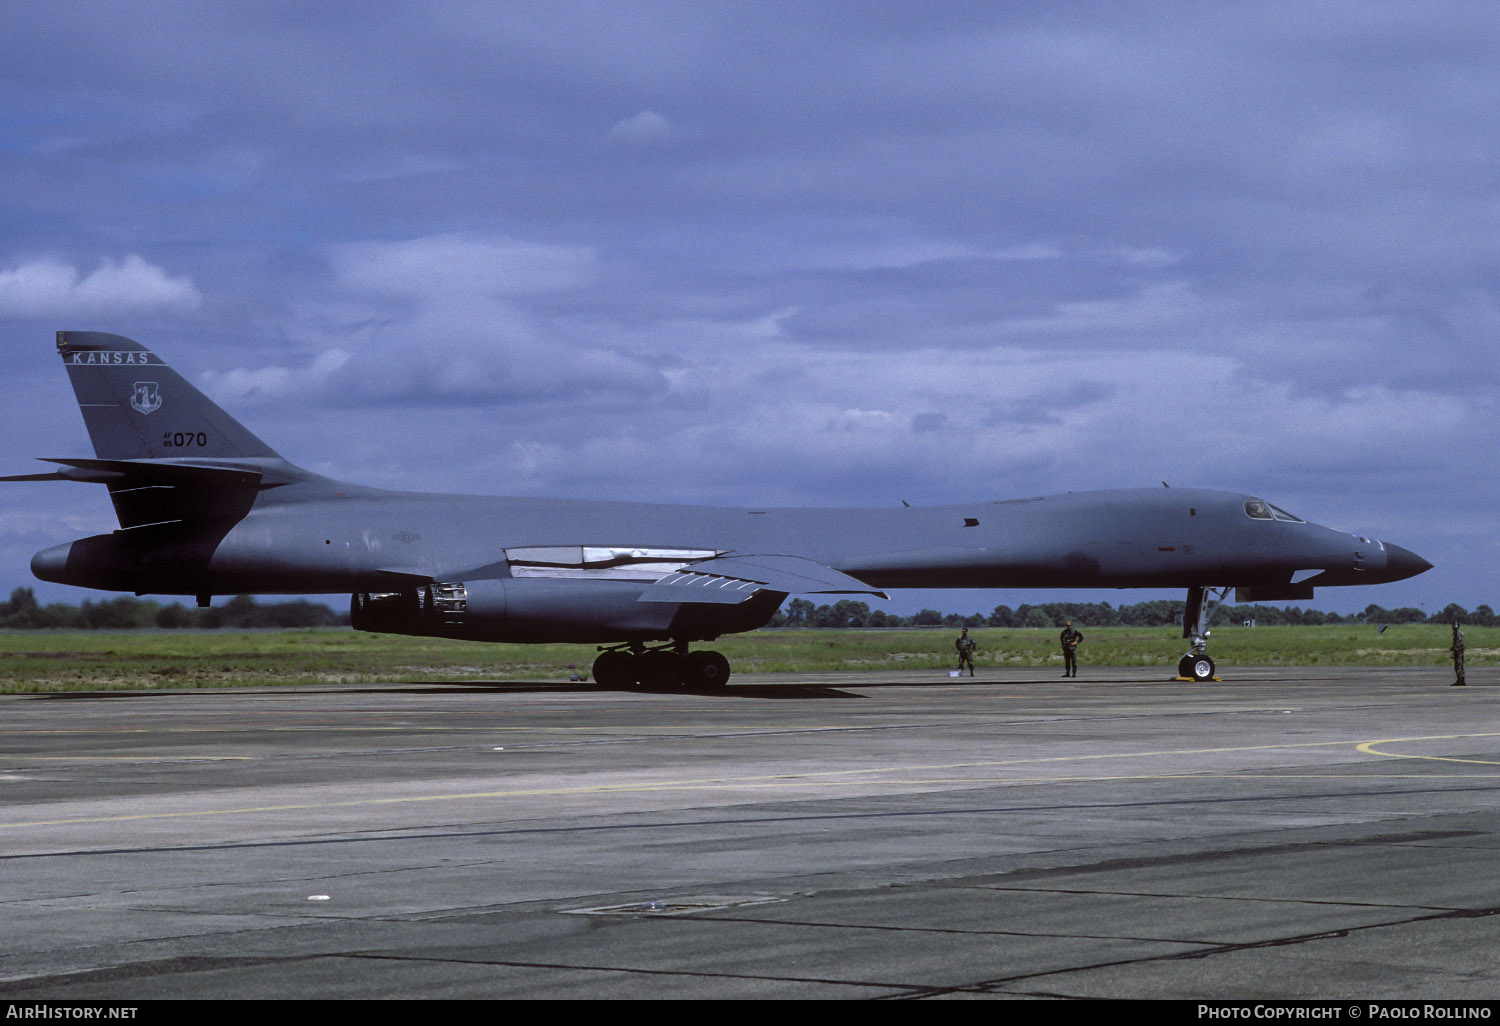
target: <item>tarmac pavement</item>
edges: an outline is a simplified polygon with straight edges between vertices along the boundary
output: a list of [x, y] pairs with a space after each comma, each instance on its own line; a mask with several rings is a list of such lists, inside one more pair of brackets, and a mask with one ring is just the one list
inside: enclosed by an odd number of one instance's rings
[[1494, 917], [1500, 908], [1500, 670], [1472, 668], [1464, 689], [1438, 668], [1224, 668], [1220, 684], [1174, 683], [1159, 669], [1084, 667], [1076, 680], [1039, 667], [951, 679], [943, 672], [737, 676], [718, 693], [619, 691], [567, 683], [419, 684], [0, 696], [0, 997], [11, 1001], [188, 998], [849, 998], [1490, 999], [1500, 997]]

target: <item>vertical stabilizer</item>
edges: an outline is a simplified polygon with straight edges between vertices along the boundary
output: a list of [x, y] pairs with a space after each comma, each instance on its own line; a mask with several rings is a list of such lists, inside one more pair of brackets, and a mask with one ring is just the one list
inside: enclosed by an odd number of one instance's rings
[[101, 459], [278, 457], [274, 451], [141, 345], [120, 335], [96, 332], [58, 331], [57, 342], [96, 454]]

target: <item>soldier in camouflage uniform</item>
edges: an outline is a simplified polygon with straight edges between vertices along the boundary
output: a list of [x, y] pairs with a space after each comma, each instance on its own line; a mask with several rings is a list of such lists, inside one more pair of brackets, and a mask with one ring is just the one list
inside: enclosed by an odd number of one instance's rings
[[1065, 663], [1064, 677], [1077, 677], [1077, 646], [1083, 639], [1083, 635], [1073, 627], [1072, 622], [1068, 621], [1060, 635], [1060, 642]]
[[1466, 686], [1464, 656], [1465, 650], [1464, 637], [1457, 619], [1452, 623], [1452, 632], [1453, 638], [1451, 647], [1456, 677], [1453, 686]]
[[968, 628], [963, 628], [960, 635], [955, 641], [955, 647], [958, 653], [959, 665], [959, 673], [967, 666], [971, 676], [974, 676], [973, 654], [976, 648], [976, 641], [968, 635]]

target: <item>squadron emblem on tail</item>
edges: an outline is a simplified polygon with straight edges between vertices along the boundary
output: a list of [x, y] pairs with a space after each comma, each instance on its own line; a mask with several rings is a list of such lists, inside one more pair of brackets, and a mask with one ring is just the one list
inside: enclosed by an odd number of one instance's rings
[[160, 408], [163, 402], [157, 382], [150, 382], [138, 381], [133, 383], [133, 393], [130, 402], [130, 407], [143, 414], [149, 414]]

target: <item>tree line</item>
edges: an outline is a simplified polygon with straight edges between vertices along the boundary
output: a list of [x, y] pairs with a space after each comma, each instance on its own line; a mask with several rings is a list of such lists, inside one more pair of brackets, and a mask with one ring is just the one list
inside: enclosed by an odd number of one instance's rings
[[[814, 628], [970, 627], [1010, 627], [1060, 628], [1068, 621], [1080, 626], [1132, 626], [1149, 627], [1182, 625], [1185, 605], [1182, 601], [1156, 600], [1115, 607], [1108, 603], [1064, 602], [997, 606], [989, 615], [977, 613], [966, 616], [926, 609], [908, 617], [870, 609], [866, 603], [849, 599], [815, 606], [810, 600], [796, 598], [785, 604], [768, 626]], [[1216, 625], [1253, 623], [1260, 626], [1356, 623], [1387, 624], [1414, 623], [1459, 623], [1476, 626], [1500, 626], [1500, 620], [1490, 606], [1483, 604], [1470, 611], [1454, 603], [1431, 615], [1416, 607], [1389, 609], [1373, 604], [1354, 614], [1255, 604], [1249, 605], [1220, 605], [1212, 621]]]
[[[0, 629], [136, 629], [151, 628], [250, 629], [254, 628], [348, 626], [348, 614], [308, 600], [261, 604], [248, 595], [236, 596], [220, 606], [201, 608], [126, 596], [75, 605], [56, 603], [41, 606], [30, 588], [20, 587], [0, 607]], [[1156, 600], [1115, 607], [1108, 603], [1063, 602], [996, 606], [988, 615], [977, 613], [968, 616], [925, 609], [909, 617], [871, 609], [866, 602], [846, 600], [820, 605], [797, 597], [784, 604], [767, 626], [787, 628], [1019, 627], [1060, 628], [1068, 621], [1080, 626], [1169, 626], [1182, 624], [1183, 602]], [[1470, 611], [1454, 603], [1431, 615], [1415, 607], [1386, 608], [1372, 604], [1360, 613], [1351, 614], [1257, 605], [1221, 605], [1214, 618], [1214, 624], [1309, 625], [1352, 623], [1392, 624], [1411, 623], [1459, 623], [1475, 626], [1500, 626], [1500, 617], [1485, 603]]]
[[348, 613], [338, 613], [321, 603], [303, 600], [259, 605], [251, 596], [238, 596], [219, 606], [199, 608], [175, 603], [164, 605], [157, 601], [126, 596], [94, 602], [87, 600], [77, 606], [61, 603], [40, 605], [29, 587], [14, 589], [8, 601], [0, 604], [0, 629], [100, 629], [199, 628], [203, 629], [232, 628], [241, 629], [348, 625]]

